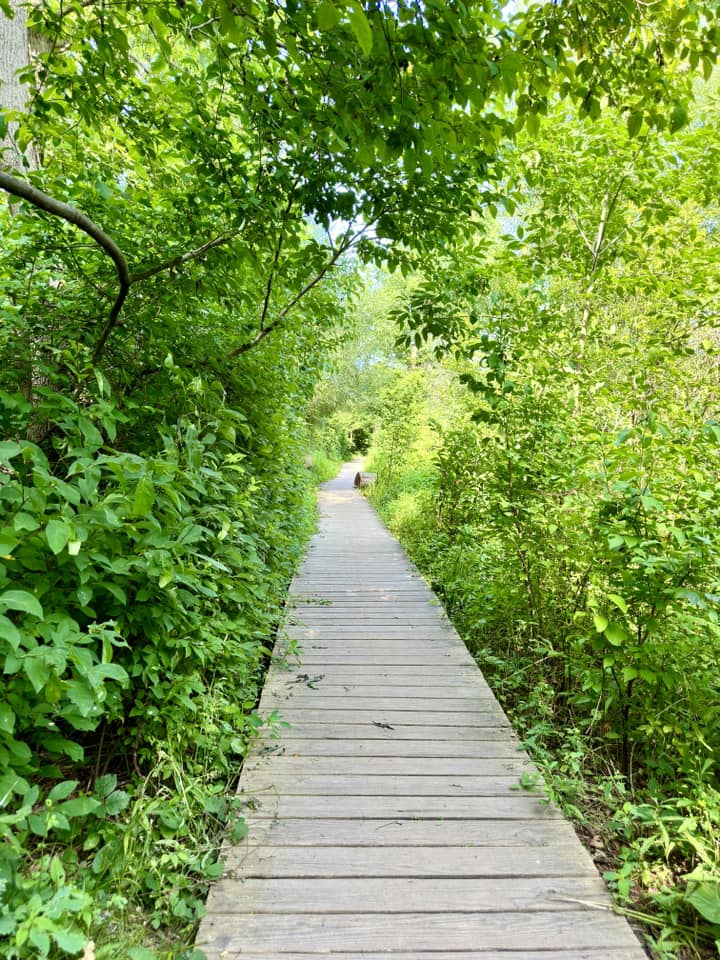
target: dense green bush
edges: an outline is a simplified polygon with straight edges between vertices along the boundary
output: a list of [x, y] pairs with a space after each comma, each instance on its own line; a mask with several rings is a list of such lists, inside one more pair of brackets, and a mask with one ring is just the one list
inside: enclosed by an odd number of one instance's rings
[[201, 910], [204, 885], [217, 874], [217, 832], [239, 812], [231, 794], [238, 763], [258, 722], [253, 711], [287, 582], [313, 517], [301, 455], [302, 439], [286, 450], [282, 481], [275, 490], [261, 482], [238, 441], [249, 433], [245, 416], [227, 405], [217, 389], [200, 381], [188, 382], [174, 369], [178, 387], [196, 397], [195, 407], [175, 423], [160, 424], [152, 453], [124, 452], [109, 442], [137, 416], [131, 405], [116, 406], [102, 377], [95, 397], [81, 405], [48, 392], [41, 407], [32, 410], [20, 395], [4, 394], [5, 435], [23, 436], [30, 414], [54, 425], [49, 452], [27, 439], [0, 443], [3, 562], [0, 568], [1, 647], [6, 682], [0, 704], [2, 879], [4, 890], [0, 927], [9, 957], [37, 957], [81, 949], [89, 929], [98, 941], [98, 956], [115, 956], [120, 918], [144, 906], [159, 924], [191, 924]]

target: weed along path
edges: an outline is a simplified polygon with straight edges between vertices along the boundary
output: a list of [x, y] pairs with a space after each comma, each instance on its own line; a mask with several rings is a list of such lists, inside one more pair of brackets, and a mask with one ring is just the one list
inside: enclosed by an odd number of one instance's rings
[[540, 791], [520, 788], [536, 775], [484, 679], [432, 593], [365, 500], [351, 487], [356, 465], [348, 465], [321, 493], [322, 522], [292, 587], [293, 617], [277, 651], [282, 662], [289, 642], [302, 648], [300, 666], [279, 663], [271, 668], [261, 702], [262, 712], [278, 711], [291, 725], [276, 739], [260, 739], [249, 752], [239, 786], [247, 802], [248, 838], [226, 850], [226, 877], [212, 888], [196, 944], [213, 960], [319, 957], [347, 960], [471, 960], [642, 960], [646, 956], [627, 922], [609, 911], [610, 900], [591, 861], [560, 812], [544, 803]]

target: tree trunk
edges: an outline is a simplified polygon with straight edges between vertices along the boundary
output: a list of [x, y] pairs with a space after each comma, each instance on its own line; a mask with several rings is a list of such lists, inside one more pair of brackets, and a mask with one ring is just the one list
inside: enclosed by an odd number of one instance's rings
[[[29, 94], [28, 86], [19, 80], [18, 73], [27, 68], [30, 63], [30, 53], [27, 23], [27, 4], [11, 0], [14, 17], [10, 19], [0, 12], [0, 108], [4, 112], [21, 113], [25, 110]], [[5, 137], [0, 141], [1, 157], [0, 164], [9, 169], [33, 169], [37, 167], [37, 156], [34, 148], [30, 146], [23, 151], [17, 142], [18, 121], [10, 121]]]
[[[10, 0], [14, 15], [11, 19], [0, 12], [0, 113], [21, 114], [26, 111], [30, 93], [28, 85], [19, 79], [19, 73], [27, 69], [31, 62], [30, 38], [27, 23], [27, 3], [23, 0]], [[37, 169], [39, 165], [38, 154], [34, 144], [28, 144], [23, 151], [17, 140], [19, 125], [18, 120], [10, 120], [4, 139], [0, 139], [0, 169], [16, 172], [24, 180], [29, 171]], [[20, 388], [28, 400], [35, 406], [37, 401], [36, 389], [48, 385], [48, 379], [39, 371], [39, 362], [43, 347], [43, 339], [29, 333], [27, 344], [27, 374]], [[48, 434], [48, 423], [31, 420], [27, 427], [26, 436], [35, 443], [41, 440]], [[15, 215], [18, 208], [16, 204], [9, 203], [10, 216]]]

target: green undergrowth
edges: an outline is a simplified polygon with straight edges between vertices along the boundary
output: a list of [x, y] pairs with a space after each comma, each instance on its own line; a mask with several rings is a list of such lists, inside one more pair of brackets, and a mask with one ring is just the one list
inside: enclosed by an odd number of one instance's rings
[[343, 460], [335, 455], [328, 455], [324, 450], [313, 450], [311, 457], [311, 471], [312, 475], [317, 482], [325, 482], [334, 478], [337, 474], [342, 466]]
[[[549, 793], [575, 825], [612, 890], [619, 910], [640, 923], [654, 957], [666, 960], [716, 956], [720, 937], [720, 800], [715, 763], [718, 750], [715, 654], [712, 641], [698, 650], [696, 633], [702, 611], [679, 612], [666, 628], [676, 639], [662, 649], [663, 677], [651, 663], [652, 649], [644, 648], [643, 674], [633, 672], [640, 653], [618, 647], [611, 652], [590, 646], [596, 632], [575, 616], [575, 639], [563, 638], [564, 610], [557, 595], [543, 598], [544, 628], [528, 615], [515, 540], [488, 521], [481, 501], [463, 486], [461, 461], [448, 466], [441, 446], [432, 457], [407, 455], [405, 462], [388, 471], [388, 450], [379, 436], [368, 468], [379, 470], [378, 484], [370, 493], [374, 505], [438, 594], [547, 782]], [[639, 680], [624, 689], [635, 696], [628, 710], [619, 710], [613, 677]], [[448, 519], [452, 508], [466, 517]], [[447, 475], [454, 477], [448, 497]], [[567, 576], [567, 556], [560, 558]]]
[[[9, 960], [79, 957], [93, 940], [95, 960], [200, 958], [191, 945], [209, 883], [221, 875], [218, 847], [223, 834], [238, 840], [244, 833], [243, 807], [233, 794], [241, 760], [261, 722], [255, 708], [290, 577], [315, 520], [312, 485], [292, 423], [263, 432], [230, 404], [221, 387], [174, 372], [186, 404], [171, 423], [160, 412], [115, 402], [101, 376], [93, 398], [79, 404], [50, 390], [33, 410], [20, 394], [2, 394], [0, 437], [32, 436], [35, 423], [52, 424], [42, 443], [17, 438], [0, 442], [0, 645], [4, 675], [0, 709], [0, 953]], [[127, 424], [157, 422], [139, 442]]]

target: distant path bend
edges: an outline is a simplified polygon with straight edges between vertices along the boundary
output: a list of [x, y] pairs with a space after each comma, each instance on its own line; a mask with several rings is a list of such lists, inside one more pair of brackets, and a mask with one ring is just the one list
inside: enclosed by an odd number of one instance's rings
[[[592, 861], [561, 814], [538, 795], [518, 788], [521, 774], [536, 775], [485, 680], [432, 593], [365, 499], [352, 488], [357, 463], [350, 463], [320, 493], [321, 523], [291, 588], [291, 621], [277, 648], [278, 662], [271, 668], [260, 704], [264, 714], [277, 710], [291, 725], [278, 740], [263, 737], [252, 748], [241, 773], [240, 792], [247, 800], [248, 839], [226, 850], [226, 876], [212, 890], [196, 944], [213, 960], [382, 960], [647, 960], [628, 922], [609, 911], [610, 899]], [[281, 664], [290, 640], [302, 647], [301, 664], [290, 667]]]

